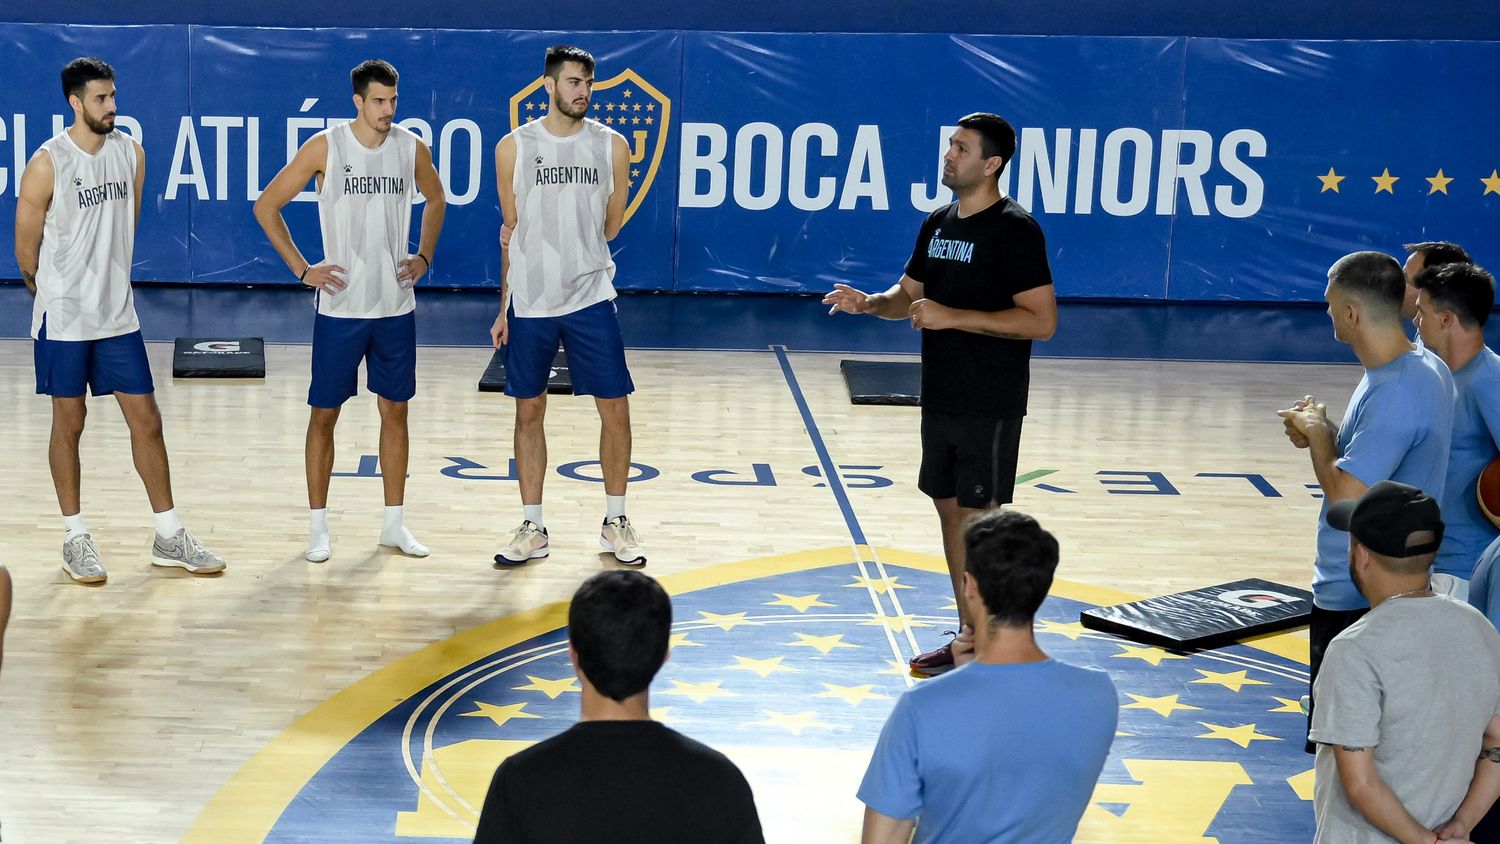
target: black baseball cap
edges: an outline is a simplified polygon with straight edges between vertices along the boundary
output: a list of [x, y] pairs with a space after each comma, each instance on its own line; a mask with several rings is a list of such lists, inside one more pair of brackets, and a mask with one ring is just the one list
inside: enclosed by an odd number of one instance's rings
[[[1331, 527], [1350, 532], [1360, 543], [1379, 555], [1394, 558], [1407, 558], [1436, 552], [1441, 544], [1445, 528], [1438, 503], [1416, 487], [1384, 479], [1370, 487], [1359, 499], [1340, 501], [1329, 506], [1326, 519]], [[1434, 538], [1429, 542], [1411, 543], [1412, 535], [1430, 533]]]

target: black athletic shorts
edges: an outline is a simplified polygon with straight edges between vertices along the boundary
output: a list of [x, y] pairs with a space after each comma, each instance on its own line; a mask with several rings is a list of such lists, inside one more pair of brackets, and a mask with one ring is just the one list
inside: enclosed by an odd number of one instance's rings
[[956, 498], [960, 507], [982, 509], [994, 504], [1006, 504], [1012, 502], [1023, 417], [997, 418], [964, 416], [933, 411], [924, 408], [922, 412], [921, 433], [923, 451], [918, 486], [923, 493], [934, 499]]

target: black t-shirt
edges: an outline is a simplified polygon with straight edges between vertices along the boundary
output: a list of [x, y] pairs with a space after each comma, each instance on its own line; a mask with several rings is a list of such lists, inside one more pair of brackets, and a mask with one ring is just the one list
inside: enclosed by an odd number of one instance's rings
[[[924, 285], [924, 296], [938, 304], [960, 309], [993, 312], [1014, 308], [1014, 295], [1052, 283], [1043, 233], [1031, 214], [1005, 196], [985, 210], [961, 219], [956, 202], [932, 213], [923, 224], [904, 274]], [[936, 411], [969, 416], [1014, 417], [1026, 414], [1031, 341], [999, 338], [956, 329], [922, 330], [922, 406]]]
[[730, 844], [764, 844], [751, 789], [738, 768], [720, 753], [655, 721], [584, 721], [509, 758], [498, 767], [485, 800], [475, 839], [476, 844], [531, 842], [562, 844], [569, 842], [726, 842]]

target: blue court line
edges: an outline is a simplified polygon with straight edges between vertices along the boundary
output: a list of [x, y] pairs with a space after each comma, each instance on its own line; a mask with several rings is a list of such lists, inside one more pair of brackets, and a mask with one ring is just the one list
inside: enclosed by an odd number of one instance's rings
[[777, 358], [819, 460], [824, 478], [832, 491], [844, 517], [855, 545], [869, 545], [852, 507], [845, 489], [792, 369], [785, 346], [774, 344], [771, 348]]

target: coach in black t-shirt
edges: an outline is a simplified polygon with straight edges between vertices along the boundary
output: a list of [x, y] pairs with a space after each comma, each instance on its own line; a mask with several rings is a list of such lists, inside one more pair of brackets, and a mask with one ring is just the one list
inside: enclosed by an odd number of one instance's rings
[[590, 577], [574, 595], [568, 614], [570, 656], [581, 685], [581, 721], [562, 733], [509, 757], [496, 771], [486, 797], [475, 838], [475, 844], [537, 842], [568, 844], [572, 842], [724, 842], [728, 844], [762, 844], [763, 838], [751, 789], [739, 769], [722, 754], [649, 718], [648, 686], [668, 655], [672, 607], [664, 590], [651, 578], [635, 571], [613, 570]]
[[[1012, 501], [1022, 420], [1026, 412], [1032, 340], [1049, 340], [1057, 326], [1056, 302], [1042, 231], [1030, 213], [999, 193], [998, 179], [1017, 148], [1014, 129], [998, 115], [977, 112], [960, 119], [944, 159], [943, 184], [952, 189], [958, 200], [932, 213], [921, 227], [914, 250], [898, 283], [883, 293], [869, 295], [841, 283], [822, 300], [834, 312], [871, 314], [887, 319], [905, 319], [922, 332], [922, 461], [918, 487], [934, 500], [942, 527], [945, 553], [959, 608], [963, 567], [962, 523], [971, 515]], [[938, 674], [953, 667], [951, 644], [913, 658], [911, 668], [919, 674]]]

